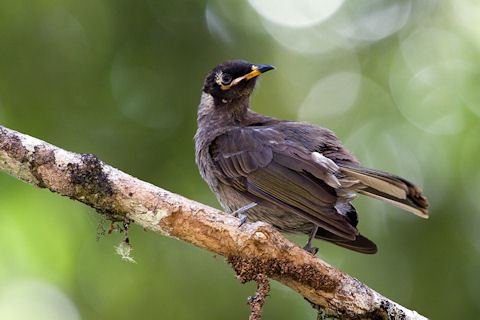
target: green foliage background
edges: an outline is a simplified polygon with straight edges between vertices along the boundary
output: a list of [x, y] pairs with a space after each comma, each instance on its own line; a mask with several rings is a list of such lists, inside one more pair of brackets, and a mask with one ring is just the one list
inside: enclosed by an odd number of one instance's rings
[[[319, 242], [321, 257], [396, 301], [434, 319], [473, 319], [480, 311], [479, 201], [480, 77], [480, 6], [474, 1], [348, 1], [324, 21], [315, 20], [324, 8], [310, 8], [300, 1], [285, 12], [280, 1], [264, 12], [258, 1], [133, 1], [5, 0], [0, 3], [0, 123], [72, 151], [95, 154], [107, 162], [135, 176], [191, 198], [218, 207], [216, 201], [199, 176], [194, 161], [192, 138], [196, 128], [196, 111], [204, 75], [220, 61], [235, 58], [276, 65], [277, 70], [264, 76], [252, 100], [255, 111], [278, 117], [304, 120], [332, 128], [365, 165], [399, 173], [422, 185], [431, 202], [431, 217], [427, 222], [372, 200], [358, 199], [361, 231], [379, 244], [378, 255], [365, 256]], [[254, 292], [254, 284], [241, 285], [223, 259], [189, 245], [132, 227], [130, 235], [137, 264], [123, 262], [113, 249], [123, 239], [118, 233], [96, 240], [97, 228], [102, 221], [92, 209], [0, 174], [0, 319], [247, 319], [246, 297]], [[286, 288], [275, 283], [265, 311], [265, 319], [315, 319], [315, 315], [306, 302]], [[299, 12], [315, 21], [306, 23], [295, 15]], [[302, 244], [306, 237], [291, 237]]]

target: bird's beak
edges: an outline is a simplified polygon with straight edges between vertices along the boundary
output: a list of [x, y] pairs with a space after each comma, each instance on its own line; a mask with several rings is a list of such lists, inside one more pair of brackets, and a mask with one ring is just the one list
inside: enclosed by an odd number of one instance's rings
[[273, 66], [266, 64], [260, 64], [258, 65], [253, 65], [252, 67], [252, 71], [244, 76], [244, 79], [248, 80], [253, 78], [257, 77], [263, 73], [275, 69]]

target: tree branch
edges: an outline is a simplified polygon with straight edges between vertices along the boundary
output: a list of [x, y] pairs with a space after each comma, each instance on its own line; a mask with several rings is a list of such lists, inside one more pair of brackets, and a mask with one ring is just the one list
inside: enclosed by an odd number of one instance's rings
[[249, 320], [261, 320], [262, 309], [265, 303], [267, 298], [270, 291], [270, 286], [268, 277], [262, 274], [258, 274], [255, 280], [257, 283], [257, 289], [255, 295], [251, 297], [249, 297], [248, 302], [250, 306], [251, 310], [251, 314], [250, 315]]
[[313, 304], [323, 309], [325, 314], [345, 319], [427, 319], [413, 311], [409, 310], [386, 298], [355, 279], [306, 252], [285, 238], [277, 231], [267, 224], [259, 222], [246, 224], [239, 228], [239, 220], [212, 208], [167, 191], [133, 177], [100, 161], [94, 155], [72, 153], [37, 139], [0, 126], [0, 169], [19, 179], [36, 186], [82, 202], [113, 219], [129, 219], [146, 229], [185, 241], [225, 257], [243, 281], [258, 280], [260, 274], [280, 282], [296, 291]]

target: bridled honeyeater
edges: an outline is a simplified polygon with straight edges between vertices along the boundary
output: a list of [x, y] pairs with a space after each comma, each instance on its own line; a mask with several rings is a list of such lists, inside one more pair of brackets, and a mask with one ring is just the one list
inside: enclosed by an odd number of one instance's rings
[[275, 68], [262, 64], [257, 65], [242, 61], [227, 61], [214, 68], [206, 77], [198, 111], [198, 129], [195, 136], [196, 162], [203, 178], [215, 194], [225, 211], [240, 216], [242, 223], [247, 220], [268, 222], [282, 232], [310, 234], [305, 249], [314, 254], [318, 250], [310, 245], [315, 237], [361, 253], [372, 254], [377, 251], [376, 244], [360, 234], [356, 227], [358, 222], [357, 213], [351, 202], [359, 194], [382, 200], [424, 218], [428, 217], [428, 202], [419, 187], [399, 176], [373, 169], [362, 167], [359, 162], [341, 143], [331, 130], [307, 123], [275, 119], [256, 113], [250, 109], [249, 100], [259, 75]]

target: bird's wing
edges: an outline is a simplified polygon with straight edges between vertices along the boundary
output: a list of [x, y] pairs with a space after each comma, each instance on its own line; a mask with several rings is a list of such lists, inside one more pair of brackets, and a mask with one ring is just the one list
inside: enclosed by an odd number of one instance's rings
[[388, 173], [363, 167], [360, 164], [350, 152], [344, 148], [333, 132], [327, 129], [305, 123], [293, 122], [284, 122], [278, 128], [288, 133], [288, 136], [302, 143], [309, 151], [316, 151], [335, 162], [340, 168], [336, 175], [343, 188], [336, 190], [339, 196], [348, 196], [349, 193], [359, 193], [377, 199], [381, 200], [424, 218], [428, 218], [428, 201], [419, 187], [404, 178]]
[[248, 196], [259, 199], [264, 202], [282, 208], [299, 216], [342, 238], [354, 240], [359, 233], [347, 216], [340, 213], [335, 208], [338, 198], [336, 189], [341, 187], [341, 182], [336, 176], [339, 167], [331, 160], [318, 152], [312, 152], [303, 147], [300, 142], [289, 140], [285, 133], [271, 127], [244, 127], [231, 130], [215, 139], [210, 147], [210, 152], [218, 173], [220, 180]]

